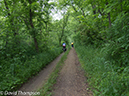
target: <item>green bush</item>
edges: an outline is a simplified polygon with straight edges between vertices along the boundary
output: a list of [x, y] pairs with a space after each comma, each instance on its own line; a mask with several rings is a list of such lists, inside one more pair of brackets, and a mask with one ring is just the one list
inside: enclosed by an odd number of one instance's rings
[[60, 47], [58, 48], [54, 48], [50, 50], [44, 52], [36, 55], [34, 55], [30, 58], [26, 58], [26, 61], [25, 62], [19, 61], [21, 60], [19, 56], [16, 59], [16, 56], [12, 62], [11, 61], [3, 62], [6, 63], [1, 66], [2, 67], [0, 71], [0, 90], [3, 91], [13, 91], [17, 89], [19, 87], [25, 82], [32, 76], [35, 75], [48, 64], [53, 60], [62, 52], [62, 48]]
[[128, 23], [129, 19], [129, 14], [126, 14], [122, 13], [118, 15], [116, 19], [113, 23], [113, 25], [108, 32], [107, 36], [109, 40], [109, 44], [106, 46], [108, 51], [107, 52], [107, 59], [114, 62], [117, 66], [122, 67], [128, 66], [129, 64], [129, 27]]
[[[92, 87], [91, 89], [95, 89], [93, 91], [95, 95], [96, 96], [127, 96], [127, 95], [129, 91], [129, 69], [128, 71], [129, 67], [128, 66], [126, 67], [119, 68], [119, 69], [116, 73], [116, 69], [118, 69], [118, 66], [116, 66], [111, 62], [113, 61], [108, 61], [106, 60], [107, 50], [105, 49], [96, 49], [91, 46], [76, 46], [76, 50], [83, 68], [85, 70], [88, 81]], [[122, 72], [120, 71], [123, 70]]]

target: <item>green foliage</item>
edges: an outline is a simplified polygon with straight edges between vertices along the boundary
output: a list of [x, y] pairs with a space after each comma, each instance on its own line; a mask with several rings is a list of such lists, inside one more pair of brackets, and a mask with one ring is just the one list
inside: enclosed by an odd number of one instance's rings
[[[128, 74], [129, 74], [128, 66], [126, 67], [119, 67], [114, 65], [111, 61], [107, 61], [106, 58], [106, 54], [107, 50], [103, 50], [100, 48], [96, 49], [91, 46], [78, 46], [76, 43], [76, 50], [79, 57], [80, 63], [81, 61], [82, 66], [86, 73], [86, 77], [88, 78], [88, 81], [92, 87], [91, 86], [91, 90], [93, 90], [95, 96], [127, 96], [127, 95], [129, 88], [129, 78]], [[116, 69], [120, 69], [117, 71], [116, 73]]]
[[[71, 0], [59, 0], [55, 3], [53, 2], [49, 3], [48, 0], [26, 0], [28, 1], [22, 0], [2, 0], [0, 3], [0, 58], [0, 79], [1, 83], [0, 84], [0, 88], [10, 90], [14, 89], [27, 80], [23, 77], [30, 77], [47, 64], [53, 58], [59, 54], [58, 51], [52, 50], [59, 47], [63, 41], [67, 43], [67, 45], [74, 41], [74, 44], [85, 45], [87, 46], [92, 45], [96, 48], [102, 48], [105, 54], [101, 54], [100, 49], [94, 49], [88, 52], [92, 52], [91, 53], [95, 52], [93, 57], [90, 53], [86, 53], [93, 58], [94, 58], [92, 62], [90, 57], [89, 58], [91, 63], [86, 70], [90, 70], [90, 67], [94, 69], [94, 73], [95, 74], [91, 73], [95, 78], [91, 84], [97, 84], [101, 84], [100, 90], [103, 93], [98, 92], [99, 94], [114, 95], [112, 96], [118, 95], [122, 95], [127, 93], [128, 85], [127, 79], [129, 81], [127, 76], [128, 70], [127, 70], [129, 63], [129, 39], [128, 41], [129, 35], [129, 1], [127, 0]], [[50, 15], [51, 11], [55, 5], [57, 9], [64, 9], [68, 11], [63, 13], [63, 19], [54, 21]], [[41, 60], [46, 57], [53, 53], [55, 55], [49, 60], [47, 57], [46, 60], [47, 61]], [[20, 75], [23, 70], [27, 69], [24, 74]], [[41, 58], [39, 62], [37, 58]], [[38, 66], [34, 65], [38, 62]], [[98, 78], [103, 78], [102, 81]], [[83, 54], [82, 50], [80, 54]], [[102, 72], [98, 71], [102, 69]], [[94, 61], [96, 63], [94, 66]], [[102, 74], [97, 74], [100, 72]], [[85, 58], [85, 54], [83, 55]], [[99, 89], [99, 87], [96, 88]]]
[[[0, 2], [0, 29], [0, 58], [0, 90], [4, 90], [13, 91], [18, 88], [22, 83], [27, 81], [30, 77], [34, 75], [38, 72], [43, 68], [57, 56], [62, 52], [62, 49], [59, 44], [59, 40], [60, 36], [58, 33], [61, 33], [60, 30], [64, 30], [65, 33], [67, 31], [62, 28], [58, 28], [56, 22], [52, 23], [52, 18], [50, 18], [51, 9], [55, 6], [55, 3], [49, 3], [49, 0], [40, 1], [36, 0], [26, 0], [28, 1], [20, 0], [11, 0], [13, 1], [7, 0], [3, 0], [1, 1]], [[62, 36], [64, 41], [68, 41], [67, 36], [63, 34]], [[53, 33], [56, 29], [60, 29], [57, 33]], [[66, 20], [64, 21], [69, 21], [67, 20], [69, 19], [65, 18]], [[63, 25], [67, 22], [65, 22], [61, 24]], [[68, 17], [69, 16], [64, 16], [64, 17]], [[60, 23], [59, 21], [58, 24]]]
[[129, 27], [128, 24], [129, 18], [129, 14], [120, 14], [116, 19], [114, 22], [114, 23], [113, 27], [109, 30], [110, 34], [107, 35], [110, 37], [107, 37], [111, 40], [109, 41], [110, 43], [111, 44], [107, 46], [108, 51], [107, 52], [108, 56], [107, 54], [107, 58], [110, 60], [113, 60], [115, 64], [121, 67], [124, 67], [129, 65], [129, 39], [128, 41], [129, 35], [129, 29], [128, 31]]
[[[94, 2], [92, 2], [93, 0], [89, 1], [87, 0], [85, 4], [89, 7], [80, 7], [83, 9], [88, 8], [87, 9], [89, 10], [84, 11], [85, 15], [83, 14], [83, 10], [82, 11], [81, 9], [82, 13], [78, 14], [79, 12], [75, 10], [75, 8], [79, 10], [79, 3], [74, 3], [75, 5], [74, 9], [75, 11], [78, 15], [77, 17], [80, 22], [76, 34], [74, 34], [74, 39], [76, 42], [75, 48], [77, 48], [78, 53], [80, 57], [80, 60], [84, 69], [88, 72], [87, 77], [93, 88], [95, 88], [94, 92], [96, 96], [100, 95], [103, 96], [127, 96], [129, 88], [129, 78], [128, 74], [129, 56], [129, 39], [128, 41], [129, 35], [129, 28], [128, 24], [129, 18], [129, 14], [127, 10], [127, 5], [124, 6], [125, 2], [129, 3], [128, 1], [122, 1], [124, 0], [116, 1], [110, 0], [106, 1], [102, 1], [94, 0]], [[87, 11], [89, 11], [87, 15], [86, 16]], [[85, 45], [87, 46], [89, 47], [85, 47]], [[93, 46], [88, 46], [91, 45]]]
[[[13, 57], [10, 61], [4, 61], [0, 64], [4, 64], [0, 66], [2, 67], [1, 68], [0, 73], [3, 73], [0, 76], [0, 89], [3, 91], [10, 91], [14, 90], [13, 91], [25, 82], [32, 76], [35, 75], [49, 63], [55, 58], [62, 52], [62, 48], [54, 48], [52, 49], [39, 54], [35, 55], [32, 54], [32, 51], [30, 54], [27, 52], [30, 56], [31, 55], [31, 59], [30, 57], [26, 55], [21, 55], [25, 53], [23, 52], [26, 52], [26, 50], [24, 50], [18, 54]], [[9, 57], [9, 54], [8, 55]]]

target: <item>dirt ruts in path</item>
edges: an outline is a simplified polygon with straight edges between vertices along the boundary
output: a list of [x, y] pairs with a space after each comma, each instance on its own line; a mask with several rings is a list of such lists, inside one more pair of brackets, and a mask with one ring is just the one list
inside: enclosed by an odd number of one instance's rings
[[[18, 91], [27, 92], [33, 92], [31, 91], [35, 92], [39, 89], [43, 87], [43, 85], [48, 78], [50, 74], [51, 74], [53, 70], [56, 66], [56, 65], [59, 61], [63, 55], [65, 53], [63, 53], [59, 56], [52, 62], [47, 66], [46, 65], [46, 69], [45, 67], [40, 73], [39, 71], [39, 74], [34, 77], [33, 77], [18, 90]], [[28, 95], [24, 95], [25, 96], [30, 96]], [[18, 95], [18, 96], [22, 96], [22, 95]]]
[[53, 96], [93, 96], [91, 91], [89, 90], [88, 89], [88, 84], [86, 83], [86, 79], [84, 75], [84, 71], [82, 71], [77, 55], [74, 48], [72, 48], [69, 53], [66, 60], [64, 65], [62, 69], [59, 74], [59, 77], [57, 79], [57, 83], [54, 85]]

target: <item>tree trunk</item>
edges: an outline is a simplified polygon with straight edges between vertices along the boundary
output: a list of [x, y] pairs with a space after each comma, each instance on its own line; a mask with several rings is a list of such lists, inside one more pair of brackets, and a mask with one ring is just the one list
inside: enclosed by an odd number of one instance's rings
[[61, 46], [61, 38], [59, 38], [59, 46]]
[[62, 37], [63, 39], [64, 29], [65, 27], [63, 23], [63, 29], [62, 30], [61, 37], [59, 39], [59, 43], [61, 46]]
[[[78, 12], [74, 6], [72, 5], [73, 8], [76, 13], [78, 13]], [[77, 21], [79, 21], [80, 24], [81, 22], [75, 17], [74, 17]]]
[[49, 35], [48, 29], [48, 25], [47, 22], [45, 23], [46, 27], [46, 31]]
[[109, 27], [111, 27], [111, 23], [110, 12], [108, 14], [109, 23]]
[[120, 0], [121, 6], [121, 13], [123, 11], [122, 4], [122, 0]]
[[69, 18], [69, 12], [68, 15], [65, 19], [65, 15], [64, 14], [63, 21], [63, 26], [61, 36], [59, 40], [59, 43], [60, 45], [64, 34], [65, 27], [67, 26], [68, 16]]
[[[111, 23], [110, 12], [108, 14], [109, 26], [110, 27], [111, 27]], [[105, 4], [108, 5], [108, 2]]]
[[[29, 12], [30, 17], [29, 20], [31, 28], [34, 29], [34, 27], [32, 19], [33, 14], [31, 8], [31, 6], [30, 7], [30, 14]], [[35, 31], [33, 33], [34, 42], [36, 51], [38, 52], [38, 44], [36, 36]], [[29, 2], [30, 6], [32, 4], [31, 0], [29, 0]]]
[[[93, 14], [95, 15], [96, 13], [96, 9], [95, 11], [96, 5], [93, 5], [92, 3]], [[94, 16], [95, 18], [97, 17], [95, 16]], [[95, 3], [95, 0], [94, 1]]]
[[34, 38], [35, 48], [38, 53], [38, 44], [37, 39], [34, 35]]

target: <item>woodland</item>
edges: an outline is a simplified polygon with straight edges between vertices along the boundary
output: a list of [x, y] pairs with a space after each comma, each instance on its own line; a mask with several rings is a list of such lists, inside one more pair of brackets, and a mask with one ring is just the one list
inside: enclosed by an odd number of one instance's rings
[[[62, 43], [65, 42], [67, 46], [67, 48], [70, 47], [71, 42], [74, 42], [74, 46], [77, 53], [80, 61], [86, 73], [86, 76], [93, 92], [97, 96], [129, 96], [129, 0], [55, 0], [51, 1], [47, 0], [0, 0], [0, 90], [5, 91], [5, 90], [12, 91], [16, 90], [25, 82], [31, 77], [36, 74], [42, 69], [50, 62], [55, 59], [58, 55], [62, 53]], [[51, 14], [54, 9], [62, 12], [62, 18], [55, 20]]]

